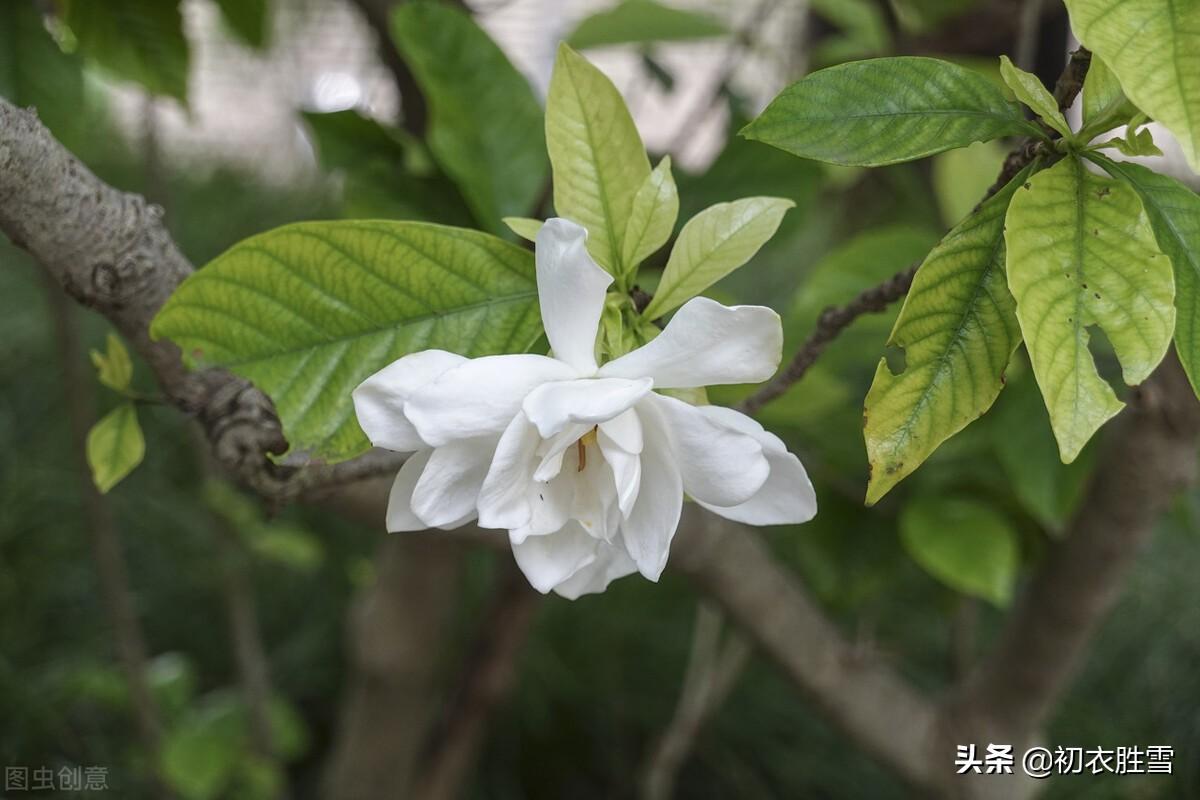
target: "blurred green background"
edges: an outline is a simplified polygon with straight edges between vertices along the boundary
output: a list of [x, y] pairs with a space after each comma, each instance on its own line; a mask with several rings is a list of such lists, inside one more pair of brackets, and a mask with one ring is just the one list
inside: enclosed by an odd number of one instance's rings
[[[328, 0], [226, 3], [120, 0], [91, 20], [75, 7], [5, 0], [0, 3], [0, 96], [34, 107], [56, 136], [104, 180], [157, 202], [184, 253], [198, 266], [243, 237], [289, 221], [341, 216], [419, 218], [484, 227], [420, 141], [396, 127], [395, 99], [376, 101], [371, 86], [389, 81], [355, 5]], [[104, 499], [115, 520], [150, 654], [150, 679], [165, 722], [162, 772], [179, 798], [225, 798], [316, 797], [335, 735], [347, 677], [347, 620], [353, 597], [370, 586], [383, 526], [356, 525], [323, 508], [289, 507], [275, 514], [235, 487], [204, 475], [187, 421], [171, 408], [148, 404], [139, 409], [146, 436], [145, 463]], [[713, 29], [613, 27], [586, 30], [646, 132], [653, 159], [669, 149], [677, 158], [682, 221], [709, 204], [754, 194], [785, 195], [798, 203], [773, 241], [748, 265], [713, 290], [719, 300], [770, 304], [783, 314], [790, 351], [807, 335], [820, 311], [918, 260], [991, 184], [1004, 153], [997, 145], [978, 145], [921, 163], [870, 171], [822, 168], [731, 135], [775, 90], [809, 69], [875, 53], [932, 52], [993, 71], [995, 56], [1014, 48], [1017, 4], [979, 0], [777, 2], [756, 25], [746, 2], [671, 4], [704, 15]], [[1091, 459], [1062, 467], [1022, 353], [993, 412], [950, 442], [876, 508], [863, 508], [866, 466], [860, 407], [896, 311], [857, 321], [804, 380], [760, 415], [802, 457], [819, 491], [820, 514], [810, 525], [765, 532], [774, 548], [853, 638], [885, 652], [922, 688], [943, 688], [987, 645], [1014, 593], [1077, 504]], [[155, 797], [97, 582], [75, 442], [68, 424], [66, 365], [55, 338], [54, 305], [36, 265], [5, 241], [0, 246], [0, 765], [104, 765], [112, 797]], [[491, 721], [465, 796], [483, 798], [633, 798], [646, 755], [675, 708], [696, 617], [697, 594], [670, 570], [659, 585], [623, 579], [601, 596], [543, 602], [519, 661], [516, 684]], [[1050, 798], [1200, 798], [1200, 526], [1197, 496], [1187, 496], [1166, 515], [1049, 729], [1051, 746], [1172, 745], [1174, 776], [1074, 776], [1047, 783]], [[770, 663], [755, 655], [677, 778], [676, 796], [691, 798], [901, 798], [909, 791], [836, 732]], [[226, 615], [230, 573], [249, 579], [275, 693], [272, 717], [279, 759], [254, 757]], [[477, 20], [538, 83], [536, 52], [612, 3], [480, 2], [470, 4]], [[450, 693], [505, 556], [471, 551], [440, 669], [438, 690]], [[1065, 13], [1047, 1], [1031, 46], [1039, 73], [1052, 82], [1066, 53]], [[220, 103], [222, 86], [291, 86], [273, 107]], [[86, 349], [102, 349], [108, 327], [99, 316], [71, 307]], [[119, 400], [97, 385], [96, 419]], [[703, 121], [702, 142], [676, 130], [690, 119]], [[154, 393], [148, 369], [136, 366], [135, 387]]]

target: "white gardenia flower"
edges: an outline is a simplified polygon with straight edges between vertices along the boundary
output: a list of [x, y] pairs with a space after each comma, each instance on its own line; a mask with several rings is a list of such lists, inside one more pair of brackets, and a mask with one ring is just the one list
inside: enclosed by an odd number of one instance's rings
[[562, 218], [545, 222], [536, 240], [536, 270], [542, 318], [553, 355], [516, 354], [468, 359], [435, 349], [405, 356], [364, 381], [353, 393], [358, 420], [374, 446], [415, 453], [398, 473], [389, 498], [388, 531], [455, 527], [477, 517], [480, 527], [507, 530], [516, 561], [535, 589], [572, 598], [604, 590], [612, 580], [636, 571], [655, 581], [664, 569], [685, 493], [712, 512], [753, 526], [805, 522], [816, 514], [815, 493], [800, 461], [754, 420], [729, 408], [691, 405], [655, 390], [760, 382], [772, 376], [781, 359], [782, 329], [777, 313], [760, 306], [727, 307], [700, 296], [683, 305], [658, 337], [638, 349], [598, 367], [595, 356], [598, 327], [611, 277], [587, 255], [584, 228]]

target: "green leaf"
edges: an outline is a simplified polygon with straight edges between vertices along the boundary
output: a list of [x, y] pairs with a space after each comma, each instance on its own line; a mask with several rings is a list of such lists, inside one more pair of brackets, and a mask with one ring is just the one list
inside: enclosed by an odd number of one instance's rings
[[1098, 325], [1111, 342], [1129, 386], [1142, 382], [1160, 361], [1170, 343], [1174, 327], [1174, 288], [1170, 260], [1159, 251], [1149, 222], [1136, 192], [1123, 182], [1090, 174], [1079, 160], [1070, 156], [1027, 182], [1012, 199], [1006, 222], [1008, 284], [1017, 301], [1017, 315], [1064, 463], [1070, 463], [1099, 427], [1123, 407], [1109, 384], [1100, 376], [1088, 347], [1090, 326]]
[[964, 219], [971, 213], [995, 180], [999, 165], [1004, 161], [1006, 150], [996, 142], [983, 142], [949, 151], [934, 157], [932, 164], [932, 181], [942, 218], [947, 227], [952, 227]]
[[531, 242], [536, 242], [536, 237], [544, 222], [538, 219], [522, 217], [506, 217], [502, 220], [507, 227], [520, 237]]
[[791, 200], [767, 197], [753, 197], [712, 206], [696, 215], [684, 225], [674, 246], [654, 297], [642, 314], [648, 319], [655, 319], [681, 305], [748, 261], [774, 234], [787, 210], [795, 206]]
[[1164, 124], [1177, 138], [1192, 169], [1200, 170], [1200, 63], [1200, 4], [1187, 0], [1066, 0], [1072, 27], [1082, 44], [1101, 57], [1116, 76], [1129, 99], [1152, 118]]
[[227, 721], [221, 717], [208, 714], [192, 714], [181, 724], [168, 732], [163, 744], [161, 759], [163, 776], [175, 790], [187, 800], [213, 800], [220, 795], [236, 769], [244, 742], [229, 734]]
[[565, 45], [560, 45], [548, 93], [545, 123], [547, 146], [553, 169], [554, 201], [557, 214], [584, 226], [589, 232], [587, 244], [589, 252], [597, 262], [615, 276], [624, 275], [621, 260], [624, 233], [631, 215], [634, 199], [651, 170], [642, 142], [624, 101], [611, 81], [588, 61]]
[[988, 410], [1003, 387], [1005, 369], [1020, 340], [1014, 301], [1006, 285], [1004, 269], [1004, 217], [1013, 193], [1029, 174], [1028, 168], [946, 235], [921, 264], [887, 344], [904, 350], [904, 368], [894, 373], [886, 358], [881, 358], [865, 402], [864, 432], [871, 473], [865, 501], [873, 505], [901, 480], [914, 471], [942, 444]]
[[118, 392], [124, 393], [129, 389], [132, 378], [133, 368], [129, 354], [121, 340], [115, 333], [109, 333], [106, 340], [106, 353], [101, 353], [95, 350], [91, 350], [91, 359], [98, 371], [98, 379], [104, 385]]
[[311, 133], [322, 167], [343, 174], [344, 215], [351, 218], [400, 218], [469, 226], [474, 222], [456, 186], [441, 174], [419, 142], [408, 137], [400, 130], [389, 128], [352, 110], [326, 113], [303, 113], [303, 118]]
[[279, 228], [242, 241], [189, 278], [174, 292], [151, 326], [152, 337], [172, 339], [197, 364], [223, 366], [249, 379], [272, 398], [292, 447], [332, 461], [349, 458], [369, 448], [354, 416], [350, 392], [366, 377], [407, 353], [437, 347], [470, 356], [525, 351], [541, 334], [532, 253], [484, 233], [424, 223], [371, 221], [304, 222]]
[[1054, 97], [1036, 76], [1017, 67], [1006, 55], [1001, 55], [1000, 73], [1004, 81], [1019, 100], [1031, 109], [1044, 121], [1064, 137], [1070, 137], [1072, 132]]
[[470, 15], [445, 5], [426, 2], [404, 4], [392, 14], [392, 31], [396, 42], [429, 103], [428, 147], [447, 174], [457, 183], [480, 225], [495, 232], [503, 231], [501, 217], [529, 213], [542, 194], [548, 173], [541, 108], [526, 80]]
[[624, 235], [622, 262], [627, 280], [632, 282], [638, 265], [664, 245], [669, 239], [674, 228], [679, 208], [679, 196], [671, 171], [671, 161], [669, 156], [664, 156], [657, 167], [647, 177], [635, 196], [629, 220]]
[[[1062, 531], [1081, 500], [1091, 470], [1095, 448], [1087, 447], [1072, 464], [1062, 464], [1045, 407], [1031, 371], [1009, 368], [1009, 379], [1002, 396], [988, 416], [989, 433], [1000, 464], [1020, 505], [1048, 531], [1056, 534]], [[1024, 360], [1016, 360], [1016, 365], [1025, 369]]]
[[1137, 192], [1153, 229], [1158, 246], [1170, 259], [1174, 268], [1176, 319], [1174, 340], [1177, 353], [1195, 391], [1200, 395], [1200, 196], [1175, 179], [1133, 163], [1113, 161], [1097, 154], [1090, 154], [1090, 158], [1098, 163], [1114, 177], [1123, 180]]
[[323, 550], [319, 540], [310, 532], [298, 526], [279, 523], [267, 523], [256, 526], [245, 532], [247, 544], [254, 553], [263, 558], [303, 573], [312, 573], [321, 565], [323, 558]]
[[260, 49], [266, 45], [268, 26], [268, 0], [216, 0], [226, 25], [236, 36], [249, 46]]
[[1017, 534], [1006, 518], [988, 506], [965, 498], [933, 496], [916, 498], [901, 510], [900, 533], [903, 544], [913, 559], [935, 578], [961, 593], [980, 598], [1002, 608], [1010, 604], [1019, 566], [1019, 550]]
[[144, 456], [145, 444], [134, 403], [126, 402], [118, 406], [93, 426], [88, 435], [86, 445], [87, 459], [92, 472], [94, 483], [101, 494], [105, 494], [133, 471], [141, 462]]
[[1137, 109], [1127, 98], [1116, 77], [1100, 57], [1093, 53], [1083, 87], [1082, 112], [1084, 128], [1081, 133], [1094, 135], [1129, 119], [1137, 113]]
[[68, 0], [65, 18], [78, 43], [79, 53], [94, 61], [120, 79], [137, 82], [152, 93], [173, 97], [186, 105], [189, 64], [189, 47], [184, 32], [178, 3], [170, 0]]
[[741, 131], [743, 136], [767, 143], [799, 156], [843, 165], [878, 166], [908, 161], [970, 144], [1011, 135], [1045, 136], [985, 76], [951, 63], [924, 57], [892, 57], [846, 63], [812, 73], [783, 91], [756, 120]]
[[663, 5], [652, 0], [624, 0], [614, 7], [584, 19], [566, 40], [571, 47], [580, 49], [610, 45], [703, 40], [727, 35], [729, 30], [710, 16]]
[[0, 95], [20, 107], [37, 107], [40, 120], [60, 139], [69, 138], [79, 128], [84, 104], [83, 76], [78, 59], [62, 52], [46, 29], [39, 7], [31, 2], [11, 2], [0, 2]]
[[1159, 156], [1163, 155], [1162, 151], [1158, 148], [1149, 129], [1135, 130], [1131, 125], [1128, 129], [1125, 137], [1115, 137], [1103, 143], [1103, 145], [1111, 145], [1123, 154], [1130, 157]]

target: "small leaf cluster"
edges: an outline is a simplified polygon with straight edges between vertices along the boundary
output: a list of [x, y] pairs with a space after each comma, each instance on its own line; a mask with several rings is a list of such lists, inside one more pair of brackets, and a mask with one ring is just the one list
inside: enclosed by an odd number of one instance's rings
[[92, 426], [86, 441], [86, 456], [96, 486], [101, 494], [106, 494], [132, 472], [144, 460], [145, 442], [134, 401], [143, 398], [132, 390], [133, 366], [128, 351], [117, 335], [110, 333], [106, 339], [106, 352], [91, 351], [91, 359], [96, 368], [99, 383], [127, 398]]

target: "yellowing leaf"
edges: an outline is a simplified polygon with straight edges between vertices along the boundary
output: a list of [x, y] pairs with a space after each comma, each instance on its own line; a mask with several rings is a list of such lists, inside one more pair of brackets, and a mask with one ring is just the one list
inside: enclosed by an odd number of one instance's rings
[[1034, 111], [1040, 118], [1066, 138], [1072, 134], [1069, 126], [1053, 96], [1036, 76], [1015, 66], [1006, 55], [1001, 55], [1000, 73], [1003, 79], [1019, 100]]
[[564, 43], [559, 50], [548, 93], [545, 122], [547, 145], [553, 172], [554, 202], [557, 214], [584, 226], [589, 232], [587, 247], [594, 259], [615, 276], [623, 275], [623, 239], [637, 193], [651, 171], [643, 144], [627, 108], [617, 89], [604, 74]]
[[791, 200], [767, 197], [754, 197], [715, 205], [699, 213], [685, 224], [674, 246], [654, 297], [643, 313], [647, 319], [654, 319], [674, 309], [744, 264], [774, 235], [786, 211], [795, 205]]
[[1099, 56], [1093, 54], [1083, 87], [1082, 114], [1085, 133], [1089, 132], [1093, 135], [1128, 120], [1137, 113], [1137, 109], [1129, 101], [1112, 71]]
[[947, 234], [920, 266], [889, 339], [889, 345], [904, 348], [904, 370], [893, 374], [886, 359], [881, 359], [865, 403], [864, 433], [870, 468], [867, 503], [872, 505], [921, 464], [938, 446], [984, 413], [992, 404], [1003, 387], [1005, 367], [1021, 340], [1013, 299], [1007, 287], [1004, 271], [1004, 217], [1014, 191], [1027, 177], [1028, 169]]
[[96, 487], [103, 494], [108, 492], [136, 468], [144, 458], [145, 444], [134, 405], [129, 401], [118, 406], [93, 426], [87, 437], [86, 454]]
[[1160, 362], [1171, 340], [1175, 322], [1174, 289], [1170, 260], [1161, 253], [1137, 193], [1124, 182], [1090, 174], [1079, 160], [1071, 156], [1033, 177], [1013, 196], [1006, 222], [1008, 284], [1017, 302], [1017, 315], [1064, 463], [1070, 463], [1099, 427], [1123, 407], [1109, 384], [1100, 376], [1088, 347], [1090, 326], [1097, 324], [1111, 342], [1122, 368], [1125, 382], [1133, 386], [1143, 381]]
[[1152, 118], [1161, 122], [1176, 136], [1192, 169], [1200, 171], [1200, 4], [1192, 0], [1066, 0], [1073, 30], [1084, 45], [1100, 56], [1116, 76], [1129, 99]]
[[661, 248], [670, 238], [679, 211], [679, 196], [671, 171], [670, 156], [665, 156], [656, 168], [647, 177], [635, 196], [631, 213], [624, 236], [622, 261], [627, 279], [631, 279], [641, 261]]

